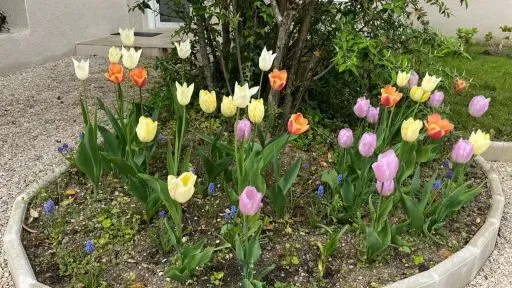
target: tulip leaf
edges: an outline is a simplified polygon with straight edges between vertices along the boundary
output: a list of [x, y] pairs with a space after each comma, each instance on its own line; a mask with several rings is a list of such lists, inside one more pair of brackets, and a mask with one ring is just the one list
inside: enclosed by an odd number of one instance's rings
[[98, 127], [98, 131], [101, 135], [103, 139], [103, 143], [104, 151], [105, 152], [114, 156], [121, 156], [118, 140], [117, 140], [116, 136], [103, 126], [99, 125]]
[[248, 263], [249, 265], [253, 265], [258, 262], [259, 258], [261, 254], [260, 237], [260, 235], [261, 229], [256, 232], [256, 233], [249, 242], [247, 247], [246, 254], [246, 259], [245, 259]]
[[391, 242], [391, 229], [387, 220], [381, 230], [376, 231], [372, 227], [368, 227], [365, 232], [365, 241], [368, 259], [372, 259], [386, 248], [388, 247]]
[[75, 161], [79, 169], [90, 179], [96, 189], [98, 186], [101, 178], [102, 172], [102, 163], [100, 153], [100, 147], [97, 142], [97, 115], [95, 112], [95, 117], [94, 121], [89, 123], [85, 129], [84, 133], [83, 138], [78, 145], [75, 157]]
[[410, 197], [406, 195], [402, 194], [401, 201], [402, 199], [403, 208], [408, 217], [410, 221], [410, 226], [414, 229], [419, 232], [421, 232], [425, 221], [425, 219], [419, 203]]

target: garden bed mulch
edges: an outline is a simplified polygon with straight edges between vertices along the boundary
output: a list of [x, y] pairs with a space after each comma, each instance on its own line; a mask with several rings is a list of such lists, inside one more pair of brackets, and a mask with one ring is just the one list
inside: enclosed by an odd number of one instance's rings
[[[91, 187], [80, 173], [72, 168], [54, 183], [41, 191], [34, 197], [27, 212], [27, 221], [30, 217], [30, 208], [40, 215], [25, 226], [34, 232], [25, 231], [21, 238], [37, 278], [41, 282], [52, 287], [81, 287], [77, 281], [71, 283], [70, 272], [81, 267], [99, 267], [98, 274], [104, 287], [239, 287], [242, 274], [232, 251], [228, 249], [217, 252], [210, 263], [195, 274], [195, 278], [184, 284], [171, 281], [164, 276], [165, 269], [175, 256], [171, 251], [163, 252], [158, 240], [158, 216], [148, 224], [138, 203], [126, 193], [122, 183], [113, 177], [106, 177], [99, 192], [93, 195]], [[342, 227], [319, 219], [312, 207], [318, 206], [314, 191], [319, 184], [317, 175], [328, 165], [313, 154], [299, 153], [304, 163], [297, 182], [293, 189], [293, 212], [283, 219], [273, 218], [269, 205], [264, 205], [264, 230], [262, 234], [262, 258], [258, 264], [257, 271], [276, 263], [276, 267], [265, 280], [272, 287], [379, 287], [429, 269], [465, 246], [485, 221], [490, 204], [491, 195], [488, 187], [470, 204], [462, 209], [436, 234], [434, 239], [423, 236], [403, 237], [407, 241], [412, 243], [410, 254], [396, 247], [391, 247], [385, 255], [370, 264], [362, 259], [361, 237], [354, 226], [345, 233], [338, 248], [329, 261], [323, 278], [318, 278], [317, 265], [319, 254], [316, 242], [326, 243], [328, 237], [326, 232], [315, 224], [322, 223], [338, 231]], [[206, 195], [205, 188], [209, 183], [200, 183], [196, 196], [184, 206], [184, 236], [194, 240], [206, 238], [208, 245], [219, 246], [224, 243], [219, 235], [230, 205], [226, 196], [219, 192], [211, 196]], [[84, 244], [85, 240], [93, 240], [95, 245], [94, 264], [84, 264]], [[53, 214], [43, 215], [42, 204], [50, 198], [61, 202]], [[471, 167], [468, 178], [479, 184], [485, 181], [485, 175], [479, 168]]]

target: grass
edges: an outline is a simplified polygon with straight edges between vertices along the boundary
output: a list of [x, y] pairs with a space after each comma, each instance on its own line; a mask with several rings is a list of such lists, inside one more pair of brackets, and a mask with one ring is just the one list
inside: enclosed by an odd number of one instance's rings
[[[512, 141], [512, 113], [510, 103], [512, 100], [512, 75], [512, 57], [508, 56], [499, 56], [483, 55], [481, 52], [486, 48], [477, 46], [470, 50], [471, 59], [460, 57], [445, 57], [440, 60], [443, 65], [456, 70], [461, 77], [466, 80], [471, 80], [468, 90], [461, 94], [451, 95], [446, 94], [445, 101], [450, 107], [457, 130], [467, 131], [471, 131], [475, 129], [481, 129], [490, 132], [493, 140], [497, 140]], [[469, 103], [472, 97], [477, 95], [483, 95], [492, 99], [489, 110], [480, 119], [475, 119], [468, 114], [467, 109]]]

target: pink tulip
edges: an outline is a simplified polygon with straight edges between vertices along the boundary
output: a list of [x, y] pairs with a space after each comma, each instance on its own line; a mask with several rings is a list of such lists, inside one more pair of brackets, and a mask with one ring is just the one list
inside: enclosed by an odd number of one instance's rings
[[443, 103], [444, 97], [444, 93], [441, 91], [434, 91], [432, 95], [431, 95], [429, 99], [428, 104], [430, 107], [437, 108]]
[[372, 164], [372, 168], [375, 174], [376, 179], [381, 182], [386, 182], [394, 179], [398, 171], [399, 167], [399, 160], [394, 151], [391, 149], [387, 151], [378, 155], [378, 158], [376, 162]]
[[263, 195], [257, 191], [255, 187], [251, 186], [247, 186], [243, 191], [239, 198], [239, 208], [241, 213], [248, 216], [252, 216], [258, 212], [262, 206]]
[[390, 181], [383, 182], [377, 181], [376, 186], [377, 192], [382, 196], [388, 196], [392, 194], [395, 188], [395, 185], [394, 180], [390, 180]]
[[369, 123], [374, 124], [378, 122], [379, 118], [379, 107], [370, 107], [367, 115], [366, 118], [368, 122]]
[[480, 95], [481, 96], [477, 96], [473, 97], [469, 104], [468, 111], [471, 116], [476, 117], [480, 117], [488, 110], [489, 104], [491, 99]]
[[456, 163], [462, 164], [466, 164], [471, 158], [473, 155], [473, 147], [472, 145], [469, 141], [461, 139], [454, 145], [451, 155], [451, 160]]
[[418, 85], [419, 80], [419, 76], [416, 72], [412, 71], [409, 81], [408, 86], [409, 89], [413, 87]]
[[240, 143], [242, 142], [242, 140], [248, 141], [250, 137], [251, 133], [251, 130], [252, 126], [250, 121], [246, 119], [243, 119], [239, 121], [236, 127], [236, 138], [239, 144]]
[[359, 152], [362, 156], [366, 157], [370, 157], [373, 153], [376, 147], [377, 143], [377, 139], [376, 134], [369, 132], [363, 134], [359, 142]]
[[370, 103], [370, 101], [364, 97], [360, 97], [359, 99], [358, 97], [356, 104], [353, 109], [353, 110], [357, 117], [361, 118], [365, 118], [367, 115], [371, 106]]
[[353, 133], [351, 129], [349, 128], [345, 128], [340, 130], [337, 138], [339, 146], [342, 148], [348, 148], [352, 146], [354, 138], [353, 137]]

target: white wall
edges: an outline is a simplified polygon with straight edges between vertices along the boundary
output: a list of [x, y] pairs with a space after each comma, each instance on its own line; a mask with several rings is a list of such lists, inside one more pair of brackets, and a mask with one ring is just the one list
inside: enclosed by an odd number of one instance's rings
[[497, 36], [503, 36], [498, 26], [507, 25], [512, 26], [512, 0], [468, 0], [468, 9], [466, 10], [465, 6], [460, 7], [459, 0], [445, 0], [445, 2], [451, 9], [454, 15], [447, 19], [439, 14], [437, 9], [425, 5], [425, 9], [428, 13], [431, 25], [437, 28], [442, 32], [451, 35], [455, 35], [458, 27], [477, 27], [479, 32], [475, 40], [483, 41], [485, 33], [491, 32]]
[[[127, 9], [127, 0], [0, 0], [0, 9], [6, 10], [8, 1], [25, 2], [28, 21], [28, 27], [14, 27], [10, 33], [0, 33], [0, 74], [10, 72], [74, 54], [76, 42], [97, 38], [116, 32], [119, 26], [128, 26], [129, 20]], [[10, 11], [5, 11], [9, 18]]]

